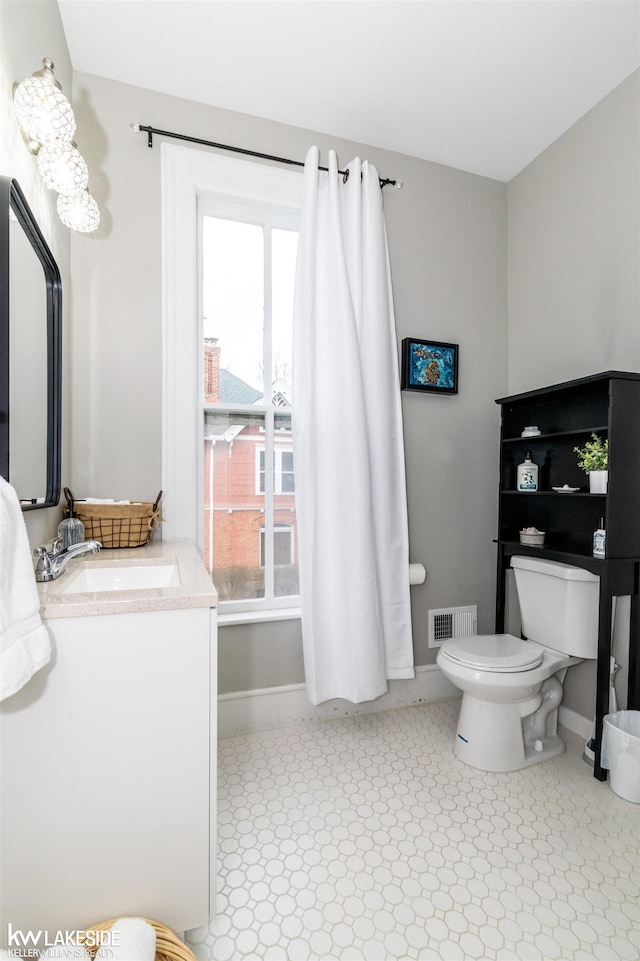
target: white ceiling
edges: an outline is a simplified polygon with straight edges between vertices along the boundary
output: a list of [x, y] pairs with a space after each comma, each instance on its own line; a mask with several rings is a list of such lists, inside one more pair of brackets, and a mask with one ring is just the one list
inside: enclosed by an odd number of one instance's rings
[[[508, 181], [640, 65], [640, 0], [354, 0], [58, 0], [74, 69], [194, 100], [392, 150]], [[128, 119], [162, 127], [163, 117]], [[212, 132], [186, 130], [181, 132], [216, 139]]]

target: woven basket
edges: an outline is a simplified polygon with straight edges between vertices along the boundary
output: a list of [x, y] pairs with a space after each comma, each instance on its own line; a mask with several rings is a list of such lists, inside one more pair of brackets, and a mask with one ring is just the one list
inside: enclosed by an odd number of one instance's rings
[[148, 542], [155, 522], [160, 518], [159, 504], [163, 493], [161, 490], [155, 502], [146, 502], [127, 504], [92, 504], [75, 500], [69, 488], [65, 487], [64, 491], [68, 505], [73, 503], [76, 516], [82, 521], [85, 531], [85, 538], [99, 541], [103, 548], [125, 548], [142, 546]]
[[[156, 948], [155, 961], [197, 961], [196, 957], [184, 943], [180, 941], [176, 934], [170, 929], [161, 923], [145, 918], [141, 918], [154, 928], [156, 935]], [[93, 932], [108, 931], [117, 919], [112, 919], [89, 926], [83, 934], [87, 935]], [[88, 954], [93, 958], [97, 952], [99, 945], [87, 947]], [[89, 940], [100, 940], [95, 937]]]

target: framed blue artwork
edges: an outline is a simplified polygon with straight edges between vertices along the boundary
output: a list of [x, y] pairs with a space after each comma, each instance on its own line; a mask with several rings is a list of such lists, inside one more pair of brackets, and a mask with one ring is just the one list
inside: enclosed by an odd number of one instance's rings
[[405, 338], [402, 342], [402, 356], [401, 389], [433, 393], [457, 394], [458, 390], [458, 345], [428, 340], [421, 340], [413, 338]]

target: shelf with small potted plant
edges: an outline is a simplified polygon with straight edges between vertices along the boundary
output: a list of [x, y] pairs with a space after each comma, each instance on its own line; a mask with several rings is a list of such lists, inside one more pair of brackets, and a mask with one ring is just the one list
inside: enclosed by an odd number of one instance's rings
[[[608, 704], [614, 597], [630, 596], [629, 628], [627, 709], [640, 711], [640, 503], [640, 372], [608, 371], [498, 399], [501, 409], [495, 632], [502, 633], [507, 625], [507, 575], [513, 555], [535, 555], [590, 571], [600, 578], [597, 667], [596, 672], [594, 777], [604, 781], [608, 774], [601, 764], [601, 731]], [[538, 492], [517, 492], [514, 472], [527, 448], [531, 448], [534, 462], [539, 464], [540, 483]], [[517, 531], [534, 526], [546, 534], [543, 545], [522, 545]], [[594, 532], [606, 529], [606, 553], [594, 555]], [[607, 472], [607, 483], [599, 494], [593, 489], [598, 470]], [[525, 425], [537, 425], [538, 434], [530, 437]], [[590, 480], [584, 484], [584, 472]]]
[[574, 447], [574, 453], [578, 454], [578, 465], [589, 477], [589, 493], [602, 494], [607, 494], [608, 478], [608, 438], [603, 439], [597, 433], [591, 433], [591, 441], [586, 442], [584, 448]]

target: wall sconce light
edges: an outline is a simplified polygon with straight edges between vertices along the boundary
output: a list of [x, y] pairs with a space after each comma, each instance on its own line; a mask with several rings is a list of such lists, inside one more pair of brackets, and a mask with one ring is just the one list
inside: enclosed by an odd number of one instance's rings
[[38, 169], [47, 187], [61, 194], [72, 195], [87, 189], [89, 174], [87, 165], [73, 141], [64, 142], [58, 141], [42, 144], [37, 156]]
[[98, 228], [100, 221], [100, 213], [97, 203], [87, 190], [79, 194], [71, 195], [60, 193], [57, 200], [57, 212], [62, 223], [69, 228], [82, 232], [92, 232]]
[[37, 158], [39, 171], [47, 187], [58, 192], [57, 210], [61, 220], [66, 226], [81, 232], [93, 232], [100, 224], [100, 211], [96, 202], [87, 191], [89, 174], [87, 165], [73, 140], [76, 124], [72, 109], [53, 73], [54, 64], [49, 58], [43, 58], [43, 68], [13, 88], [15, 113], [27, 147]]

